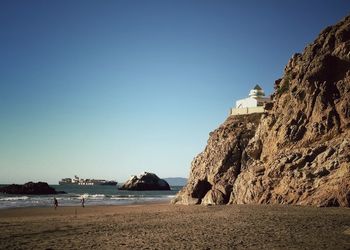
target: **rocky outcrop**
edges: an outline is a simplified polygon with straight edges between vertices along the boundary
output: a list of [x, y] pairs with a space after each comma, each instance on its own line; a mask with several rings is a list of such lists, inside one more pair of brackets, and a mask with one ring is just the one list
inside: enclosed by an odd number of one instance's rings
[[249, 141], [254, 135], [257, 127], [260, 120], [261, 114], [252, 114], [252, 115], [230, 116], [218, 129], [211, 133], [207, 146], [204, 151], [197, 156], [193, 161], [189, 179], [187, 185], [182, 189], [173, 202], [177, 203], [192, 204], [224, 204], [228, 202], [236, 179], [240, 172], [246, 167], [247, 159], [246, 147]]
[[159, 178], [156, 174], [145, 172], [138, 177], [136, 176], [132, 176], [128, 181], [124, 183], [122, 187], [118, 188], [121, 190], [141, 191], [150, 190], [170, 190], [170, 187], [168, 183], [164, 180]]
[[61, 191], [57, 192], [54, 188], [50, 187], [47, 183], [43, 182], [33, 183], [35, 182], [29, 182], [22, 185], [14, 184], [4, 187], [0, 188], [0, 193], [12, 194], [21, 195], [42, 195], [57, 194], [66, 193]]
[[[269, 106], [267, 113], [251, 126], [254, 115], [231, 117], [218, 129], [211, 133], [206, 149], [194, 159], [188, 183], [172, 202], [183, 204], [238, 204], [255, 203], [311, 205], [322, 206], [350, 206], [350, 16], [337, 24], [325, 29], [313, 43], [306, 47], [302, 54], [295, 54], [285, 67], [284, 76], [275, 82], [275, 91], [272, 97], [273, 102]], [[242, 120], [242, 130], [228, 129], [230, 125], [238, 122]], [[242, 140], [242, 132], [250, 135]], [[230, 159], [228, 164], [224, 159]], [[227, 131], [225, 136], [222, 131]], [[227, 149], [232, 147], [236, 150]]]

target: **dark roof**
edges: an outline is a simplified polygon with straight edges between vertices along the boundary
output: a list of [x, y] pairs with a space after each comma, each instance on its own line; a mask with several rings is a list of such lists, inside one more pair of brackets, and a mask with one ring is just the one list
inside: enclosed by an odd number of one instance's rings
[[254, 90], [262, 90], [262, 89], [257, 83], [256, 86], [255, 85]]

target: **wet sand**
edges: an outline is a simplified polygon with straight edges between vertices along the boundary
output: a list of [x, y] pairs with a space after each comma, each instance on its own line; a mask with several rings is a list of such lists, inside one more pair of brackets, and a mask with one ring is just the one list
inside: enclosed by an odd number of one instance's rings
[[184, 206], [164, 204], [146, 204], [144, 205], [122, 206], [60, 207], [56, 211], [52, 208], [24, 208], [0, 210], [0, 249], [136, 249], [264, 249], [350, 249], [350, 209], [344, 208], [325, 208], [286, 206], [244, 205], [212, 206]]

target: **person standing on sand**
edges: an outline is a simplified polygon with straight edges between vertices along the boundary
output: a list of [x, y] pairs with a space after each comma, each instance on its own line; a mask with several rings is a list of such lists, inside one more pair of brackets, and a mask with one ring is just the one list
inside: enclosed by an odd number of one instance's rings
[[58, 205], [58, 199], [57, 201], [56, 197], [54, 197], [54, 205], [55, 211], [57, 209]]
[[85, 207], [85, 200], [83, 196], [81, 200], [82, 207]]

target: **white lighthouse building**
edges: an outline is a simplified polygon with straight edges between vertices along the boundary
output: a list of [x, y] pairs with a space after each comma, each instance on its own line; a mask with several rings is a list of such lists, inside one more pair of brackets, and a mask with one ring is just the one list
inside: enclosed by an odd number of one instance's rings
[[270, 101], [270, 97], [265, 97], [265, 94], [263, 89], [257, 84], [249, 93], [249, 97], [242, 99], [236, 101], [236, 107], [231, 109], [230, 111], [230, 115], [237, 115], [246, 114], [257, 113], [261, 113], [265, 112], [264, 106], [265, 104], [266, 103]]

